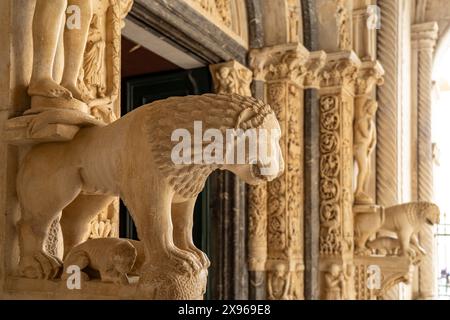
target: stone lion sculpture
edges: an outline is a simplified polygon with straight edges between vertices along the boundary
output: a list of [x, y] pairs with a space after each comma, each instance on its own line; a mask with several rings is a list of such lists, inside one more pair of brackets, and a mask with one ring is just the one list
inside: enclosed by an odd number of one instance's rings
[[142, 260], [142, 256], [141, 247], [139, 242], [125, 239], [113, 238], [100, 238], [96, 239], [91, 239], [71, 249], [64, 259], [64, 269], [61, 277], [65, 279], [68, 275], [67, 271], [70, 266], [78, 266], [83, 273], [83, 279], [88, 280], [91, 278], [99, 278], [104, 282], [113, 282], [117, 284], [128, 284], [128, 275], [137, 274]]
[[387, 208], [376, 213], [360, 213], [355, 216], [355, 224], [356, 250], [362, 253], [367, 247], [367, 240], [381, 230], [396, 232], [400, 245], [400, 251], [403, 256], [409, 254], [416, 255], [410, 248], [410, 244], [414, 245], [424, 255], [425, 251], [421, 246], [416, 235], [421, 229], [427, 225], [431, 226], [439, 223], [439, 208], [434, 204], [426, 202], [417, 202], [398, 205]]
[[[22, 162], [17, 179], [17, 191], [22, 210], [21, 218], [18, 224], [20, 247], [19, 271], [22, 276], [30, 278], [56, 278], [62, 262], [44, 250], [44, 241], [48, 235], [51, 222], [60, 216], [66, 254], [75, 246], [88, 239], [89, 233], [89, 224], [99, 211], [112, 201], [114, 196], [120, 196], [128, 208], [136, 224], [139, 237], [145, 249], [146, 263], [142, 269], [166, 275], [169, 270], [182, 274], [194, 274], [206, 269], [210, 263], [204, 253], [194, 246], [192, 238], [193, 211], [197, 196], [203, 188], [207, 178], [215, 169], [231, 171], [248, 184], [257, 184], [275, 179], [285, 170], [279, 143], [280, 133], [280, 126], [271, 107], [252, 98], [235, 95], [210, 95], [175, 97], [154, 102], [139, 108], [107, 126], [84, 128], [69, 142], [39, 144], [31, 149]], [[225, 135], [226, 130], [249, 129], [268, 129], [267, 156], [265, 160], [251, 158], [247, 152], [243, 163], [176, 164], [172, 161], [171, 154], [178, 141], [173, 141], [171, 136], [176, 129], [183, 128], [190, 133], [194, 132], [194, 121], [202, 121], [203, 128], [215, 128]]]

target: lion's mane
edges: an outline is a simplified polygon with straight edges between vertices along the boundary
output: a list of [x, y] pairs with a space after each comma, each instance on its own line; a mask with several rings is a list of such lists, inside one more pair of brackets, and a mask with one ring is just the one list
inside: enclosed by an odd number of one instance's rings
[[253, 98], [236, 95], [223, 95], [207, 94], [199, 96], [172, 97], [165, 100], [161, 100], [142, 107], [147, 109], [145, 125], [152, 152], [160, 172], [164, 175], [177, 193], [185, 198], [191, 198], [197, 195], [202, 189], [209, 174], [222, 166], [218, 164], [207, 165], [203, 164], [174, 164], [171, 158], [171, 152], [176, 143], [171, 141], [171, 136], [175, 129], [187, 129], [193, 137], [194, 127], [194, 121], [202, 121], [203, 131], [210, 129], [219, 129], [225, 138], [226, 129], [256, 129], [262, 126], [266, 117], [274, 113], [269, 105]]

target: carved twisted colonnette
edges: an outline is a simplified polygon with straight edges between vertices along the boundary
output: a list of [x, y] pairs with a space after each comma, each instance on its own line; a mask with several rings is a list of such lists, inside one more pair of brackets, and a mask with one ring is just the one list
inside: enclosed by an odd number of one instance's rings
[[[438, 36], [438, 26], [436, 22], [429, 22], [427, 23], [417, 24], [412, 26], [412, 54], [414, 63], [413, 74], [417, 84], [417, 95], [415, 100], [416, 104], [413, 108], [417, 118], [417, 132], [413, 132], [413, 138], [417, 141], [417, 154], [412, 157], [416, 163], [417, 169], [417, 175], [413, 176], [413, 195], [420, 201], [431, 201], [433, 194], [433, 177], [431, 127], [431, 95], [433, 54]], [[435, 292], [435, 284], [434, 271], [436, 262], [434, 260], [435, 245], [432, 226], [423, 229], [420, 235], [420, 239], [425, 249], [428, 253], [424, 258], [419, 270], [419, 284], [420, 298], [428, 299], [434, 296]]]

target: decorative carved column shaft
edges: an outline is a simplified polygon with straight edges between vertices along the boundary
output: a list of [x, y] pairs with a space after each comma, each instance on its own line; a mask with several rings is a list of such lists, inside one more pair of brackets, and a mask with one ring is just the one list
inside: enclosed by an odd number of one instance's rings
[[[412, 57], [413, 65], [415, 65], [413, 76], [417, 84], [417, 88], [412, 88], [412, 92], [418, 92], [415, 100], [416, 104], [413, 108], [414, 112], [417, 116], [417, 133], [413, 137], [413, 141], [417, 141], [417, 145], [412, 148], [417, 151], [417, 155], [412, 158], [416, 160], [417, 170], [416, 185], [412, 185], [419, 201], [432, 201], [433, 193], [433, 166], [431, 132], [431, 97], [433, 53], [438, 35], [438, 26], [436, 22], [431, 22], [427, 23], [417, 24], [412, 26]], [[421, 298], [430, 298], [434, 296], [435, 292], [435, 241], [432, 227], [428, 226], [420, 234], [420, 240], [422, 245], [427, 252], [419, 268], [419, 289]]]
[[[257, 189], [259, 196], [250, 201], [253, 208], [264, 208], [266, 204], [260, 202], [258, 206], [256, 201], [267, 201], [267, 260], [264, 267], [267, 272], [267, 299], [303, 299], [303, 272], [304, 268], [303, 259], [303, 83], [306, 73], [304, 67], [310, 53], [303, 46], [295, 44], [287, 44], [252, 51], [250, 59], [256, 80], [265, 80], [266, 100], [273, 108], [280, 123], [282, 134], [280, 142], [286, 165], [284, 174], [279, 178], [267, 184], [266, 192]], [[254, 268], [263, 266], [254, 263]]]
[[[353, 269], [353, 214], [352, 210], [353, 202], [353, 124], [355, 80], [361, 63], [355, 53], [350, 51], [344, 51], [336, 53], [328, 54], [327, 62], [320, 75], [321, 79], [320, 98], [319, 102], [320, 112], [320, 262], [322, 299], [350, 299], [354, 298]], [[335, 277], [339, 280], [337, 286], [333, 280]]]

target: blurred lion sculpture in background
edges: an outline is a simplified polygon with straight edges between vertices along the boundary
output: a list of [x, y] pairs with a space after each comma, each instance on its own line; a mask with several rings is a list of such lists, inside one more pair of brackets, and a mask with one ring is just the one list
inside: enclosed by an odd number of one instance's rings
[[379, 213], [360, 213], [355, 216], [355, 222], [356, 250], [360, 252], [366, 250], [367, 240], [381, 230], [395, 232], [400, 243], [401, 255], [415, 254], [410, 250], [410, 244], [414, 245], [422, 254], [426, 253], [418, 241], [417, 234], [427, 225], [432, 226], [439, 223], [440, 212], [438, 206], [432, 203], [424, 202], [418, 202], [414, 203], [410, 203], [393, 206], [380, 211]]

